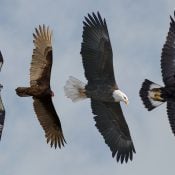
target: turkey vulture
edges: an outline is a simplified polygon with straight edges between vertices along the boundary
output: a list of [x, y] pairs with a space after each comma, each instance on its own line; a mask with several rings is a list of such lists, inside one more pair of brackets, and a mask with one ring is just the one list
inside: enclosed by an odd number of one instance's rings
[[[171, 21], [170, 24], [169, 31], [167, 36], [166, 41], [163, 47], [161, 57], [161, 66], [163, 81], [165, 85], [164, 87], [161, 86], [147, 79], [144, 81], [140, 90], [140, 96], [142, 100], [145, 107], [150, 111], [157, 107], [165, 102], [167, 102], [167, 112], [169, 120], [170, 125], [173, 132], [175, 136], [175, 20], [170, 16]], [[175, 16], [175, 11], [174, 13], [174, 18]]]
[[[2, 132], [4, 124], [5, 116], [5, 110], [2, 102], [1, 95], [0, 98], [0, 139], [1, 141]], [[3, 57], [0, 51], [0, 70], [1, 72], [1, 68], [3, 64]], [[3, 86], [0, 84], [0, 93]]]
[[67, 82], [64, 88], [66, 96], [75, 102], [82, 99], [89, 98], [91, 99], [91, 105], [92, 111], [95, 116], [96, 127], [102, 135], [106, 143], [109, 147], [112, 153], [113, 158], [116, 154], [116, 160], [122, 163], [128, 161], [128, 159], [132, 160], [135, 150], [130, 134], [128, 126], [126, 122], [120, 105], [120, 100], [128, 104], [128, 99], [126, 95], [119, 89], [116, 83], [114, 74], [113, 65], [113, 57], [111, 44], [108, 31], [107, 26], [105, 19], [103, 20], [99, 12], [97, 14], [93, 13], [88, 15], [83, 22], [83, 36], [82, 34], [83, 41], [81, 47], [81, 52], [83, 65], [88, 83], [86, 84], [71, 76]]
[[54, 144], [55, 149], [58, 145], [60, 149], [66, 142], [64, 138], [60, 120], [59, 119], [55, 109], [51, 98], [54, 95], [50, 87], [50, 81], [52, 62], [52, 45], [51, 41], [52, 37], [52, 33], [49, 29], [49, 27], [46, 28], [44, 24], [43, 27], [39, 26], [39, 29], [35, 29], [35, 33], [33, 34], [34, 40], [35, 49], [33, 51], [32, 60], [30, 70], [30, 87], [19, 87], [15, 90], [18, 96], [23, 97], [32, 96], [34, 101], [33, 102], [34, 109], [38, 119], [45, 132], [45, 136], [47, 139], [47, 143], [50, 142], [51, 148]]

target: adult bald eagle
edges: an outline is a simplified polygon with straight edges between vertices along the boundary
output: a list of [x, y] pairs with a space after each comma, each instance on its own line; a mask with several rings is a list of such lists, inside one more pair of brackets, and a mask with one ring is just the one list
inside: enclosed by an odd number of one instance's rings
[[[161, 66], [163, 81], [165, 85], [166, 86], [162, 87], [159, 85], [149, 80], [145, 79], [140, 90], [140, 96], [146, 108], [150, 111], [165, 102], [167, 102], [167, 112], [172, 131], [175, 135], [175, 20], [170, 16], [171, 21], [169, 31], [167, 36], [166, 41], [163, 47], [161, 57]], [[174, 11], [174, 15], [175, 17], [175, 13]]]
[[35, 49], [33, 51], [32, 60], [30, 70], [30, 87], [17, 87], [16, 92], [19, 96], [23, 97], [32, 96], [34, 101], [33, 103], [35, 112], [39, 121], [45, 132], [45, 135], [47, 139], [47, 143], [50, 142], [51, 146], [51, 148], [54, 144], [55, 148], [58, 146], [61, 148], [66, 142], [64, 138], [60, 120], [59, 119], [51, 99], [53, 95], [53, 93], [50, 87], [50, 81], [52, 62], [52, 46], [51, 41], [52, 37], [52, 33], [49, 29], [49, 27], [46, 28], [44, 24], [43, 27], [39, 26], [39, 29], [35, 29], [37, 33], [33, 34], [34, 40]]
[[115, 80], [113, 66], [113, 60], [112, 49], [107, 27], [105, 19], [103, 20], [98, 11], [97, 15], [93, 13], [88, 15], [83, 22], [83, 41], [81, 46], [81, 52], [85, 74], [85, 75], [89, 83], [85, 84], [71, 76], [64, 87], [66, 96], [74, 102], [82, 99], [89, 98], [91, 99], [91, 103], [92, 111], [95, 116], [96, 126], [104, 138], [105, 142], [111, 149], [113, 158], [116, 154], [116, 160], [121, 162], [122, 164], [125, 159], [126, 163], [130, 158], [132, 161], [133, 155], [133, 151], [135, 154], [135, 149], [131, 138], [128, 126], [126, 122], [119, 102], [122, 101], [128, 104], [128, 98], [118, 87]]
[[[2, 102], [1, 95], [0, 98], [0, 139], [1, 141], [2, 131], [4, 126], [5, 114], [5, 110]], [[1, 68], [3, 64], [3, 57], [1, 53], [1, 50], [0, 52], [0, 70], [1, 72]], [[0, 93], [3, 86], [0, 84]]]

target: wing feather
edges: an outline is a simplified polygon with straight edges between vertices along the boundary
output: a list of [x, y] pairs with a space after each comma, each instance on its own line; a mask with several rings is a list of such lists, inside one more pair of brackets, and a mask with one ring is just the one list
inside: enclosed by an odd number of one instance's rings
[[92, 13], [92, 15], [88, 14], [88, 17], [85, 17], [85, 21], [83, 21], [84, 26], [83, 27], [83, 36], [82, 34], [83, 39], [81, 47], [81, 53], [83, 61], [83, 65], [85, 70], [85, 75], [87, 79], [89, 84], [92, 83], [100, 82], [102, 83], [107, 82], [107, 83], [112, 85], [116, 84], [114, 75], [113, 66], [112, 49], [109, 36], [107, 27], [105, 19], [103, 21], [100, 14], [98, 12], [96, 16], [96, 14]]
[[2, 133], [4, 125], [5, 115], [5, 110], [1, 99], [1, 95], [0, 98], [0, 141], [1, 139]]
[[49, 29], [49, 27], [46, 28], [44, 24], [42, 27], [40, 26], [39, 25], [39, 29], [35, 28], [35, 33], [33, 34], [34, 40], [33, 40], [35, 47], [33, 50], [32, 60], [30, 70], [30, 85], [41, 85], [43, 82], [46, 86], [46, 83], [49, 87], [50, 83], [50, 78], [52, 63], [52, 42], [51, 44], [52, 33]]
[[1, 53], [1, 50], [0, 53], [0, 72], [3, 64], [3, 57]]
[[173, 101], [167, 101], [167, 112], [170, 125], [172, 131], [175, 136], [175, 102]]
[[173, 18], [171, 17], [170, 17], [171, 19], [169, 31], [167, 36], [166, 41], [164, 45], [162, 50], [161, 61], [161, 65], [163, 80], [165, 84], [166, 85], [171, 86], [175, 86], [175, 22]]
[[35, 112], [36, 112], [37, 117], [39, 121], [45, 132], [45, 136], [47, 139], [47, 143], [50, 142], [51, 148], [54, 144], [55, 148], [58, 146], [60, 148], [66, 143], [65, 138], [64, 138], [61, 126], [61, 123], [56, 112], [52, 102], [51, 97], [44, 98], [39, 98], [41, 99], [34, 98], [34, 104], [33, 102]]
[[135, 153], [135, 149], [130, 135], [129, 129], [122, 112], [121, 107], [119, 103], [109, 102], [102, 102], [94, 100], [91, 100], [91, 105], [93, 113], [96, 115], [94, 118], [96, 122], [96, 126], [99, 131], [102, 135], [105, 141], [105, 142], [109, 147], [112, 153], [113, 158], [116, 154], [116, 159], [117, 161], [121, 161], [122, 164], [124, 160], [127, 162], [129, 158], [132, 161], [133, 153]]

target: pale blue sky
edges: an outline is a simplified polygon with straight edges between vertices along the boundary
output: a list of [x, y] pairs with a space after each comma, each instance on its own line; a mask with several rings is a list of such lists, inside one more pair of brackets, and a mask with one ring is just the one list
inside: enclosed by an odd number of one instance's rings
[[[147, 112], [144, 108], [138, 94], [142, 81], [147, 78], [157, 83], [162, 84], [160, 68], [160, 60], [161, 50], [167, 34], [170, 20], [168, 15], [173, 15], [175, 4], [174, 0], [149, 0], [145, 1], [141, 0], [107, 0], [91, 0], [87, 1], [79, 0], [70, 1], [62, 0], [12, 0], [1, 0], [0, 5], [0, 48], [4, 57], [5, 62], [1, 72], [0, 80], [4, 87], [2, 91], [2, 96], [6, 110], [6, 116], [5, 125], [2, 138], [0, 144], [0, 171], [2, 175], [69, 175], [87, 175], [91, 174], [95, 175], [118, 174], [123, 175], [172, 174], [174, 169], [175, 145], [175, 138], [171, 132], [167, 118], [166, 109], [166, 105], [163, 105], [151, 112]], [[82, 26], [83, 17], [88, 13], [100, 11], [102, 17], [106, 18], [113, 49], [115, 75], [120, 88], [128, 95], [130, 103], [128, 107], [122, 105], [125, 116], [128, 123], [137, 153], [134, 154], [133, 161], [122, 165], [113, 159], [110, 151], [103, 139], [94, 125], [93, 115], [91, 111], [89, 100], [73, 103], [64, 96], [63, 87], [70, 74], [85, 82], [84, 72], [81, 61], [80, 50], [82, 38]], [[15, 93], [16, 86], [25, 86], [29, 85], [29, 69], [33, 47], [32, 38], [33, 29], [40, 24], [48, 24], [53, 31], [54, 36], [53, 41], [54, 62], [52, 72], [51, 86], [55, 94], [53, 100], [57, 111], [60, 117], [67, 144], [64, 149], [58, 150], [52, 149], [46, 143], [44, 133], [37, 120], [34, 113], [31, 98], [19, 98]]]

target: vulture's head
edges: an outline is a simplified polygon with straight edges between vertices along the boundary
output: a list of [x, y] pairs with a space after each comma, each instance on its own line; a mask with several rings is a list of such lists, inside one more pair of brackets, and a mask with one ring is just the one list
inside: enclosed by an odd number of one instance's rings
[[114, 99], [115, 102], [119, 102], [122, 101], [126, 104], [128, 105], [129, 101], [127, 95], [126, 97], [126, 93], [125, 95], [122, 91], [118, 90], [114, 90], [113, 93], [113, 95], [112, 95]]
[[54, 92], [50, 89], [49, 88], [46, 92], [46, 94], [52, 97], [54, 96]]

